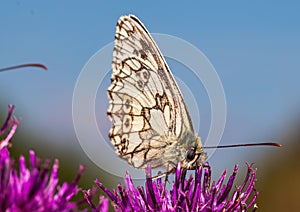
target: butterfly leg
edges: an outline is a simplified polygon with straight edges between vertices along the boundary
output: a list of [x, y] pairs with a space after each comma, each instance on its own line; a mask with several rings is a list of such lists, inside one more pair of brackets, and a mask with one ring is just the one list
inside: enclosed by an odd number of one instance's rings
[[166, 189], [166, 185], [168, 181], [168, 177], [170, 175], [168, 174], [175, 173], [176, 169], [176, 167], [174, 167], [170, 169], [169, 168], [170, 163], [169, 165], [168, 163], [167, 167], [167, 171], [165, 173], [164, 186], [162, 190], [161, 196], [163, 197], [165, 189]]
[[[167, 171], [164, 179], [164, 186], [162, 190], [161, 196], [163, 197], [166, 186], [166, 184], [168, 180], [168, 178], [169, 172]], [[169, 169], [169, 163], [167, 166], [167, 170], [170, 170]]]
[[184, 191], [185, 179], [187, 173], [187, 169], [182, 169], [182, 172], [180, 178], [182, 187], [182, 191], [183, 189]]

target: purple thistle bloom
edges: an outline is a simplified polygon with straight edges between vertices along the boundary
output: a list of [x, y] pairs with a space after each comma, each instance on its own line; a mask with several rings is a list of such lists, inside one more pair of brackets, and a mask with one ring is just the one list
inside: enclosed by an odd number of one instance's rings
[[[186, 180], [186, 170], [183, 170], [179, 162], [176, 170], [175, 177], [175, 182], [173, 182], [171, 190], [164, 189], [164, 184], [161, 179], [153, 180], [152, 181], [150, 165], [146, 170], [147, 180], [146, 178], [145, 188], [138, 186], [136, 189], [129, 174], [127, 172], [125, 179], [125, 186], [119, 184], [117, 189], [111, 191], [105, 187], [97, 180], [95, 182], [108, 196], [112, 202], [115, 211], [246, 211], [253, 207], [253, 212], [258, 207], [254, 204], [258, 194], [259, 193], [255, 191], [254, 186], [256, 170], [251, 167], [253, 166], [247, 164], [248, 168], [247, 174], [242, 185], [234, 189], [233, 193], [231, 192], [236, 175], [238, 171], [238, 166], [236, 165], [233, 172], [226, 184], [224, 180], [226, 176], [226, 171], [224, 171], [219, 180], [211, 183], [211, 171], [208, 163], [198, 169], [195, 173], [195, 177], [191, 176]], [[89, 203], [95, 211], [96, 207], [90, 200]]]
[[57, 175], [58, 171], [58, 160], [55, 160], [51, 171], [50, 161], [48, 160], [42, 161], [40, 158], [36, 157], [34, 151], [30, 151], [29, 162], [29, 167], [26, 166], [26, 162], [24, 157], [20, 155], [19, 162], [19, 172], [15, 168], [15, 161], [10, 158], [8, 147], [18, 125], [18, 120], [12, 117], [14, 106], [9, 106], [9, 112], [6, 120], [0, 130], [0, 136], [5, 138], [0, 140], [0, 211], [72, 211], [77, 209], [77, 202], [72, 202], [71, 198], [78, 193], [79, 189], [77, 186], [78, 181], [83, 171], [83, 167], [81, 165], [76, 178], [69, 184], [65, 182], [58, 188], [58, 184], [59, 180]]

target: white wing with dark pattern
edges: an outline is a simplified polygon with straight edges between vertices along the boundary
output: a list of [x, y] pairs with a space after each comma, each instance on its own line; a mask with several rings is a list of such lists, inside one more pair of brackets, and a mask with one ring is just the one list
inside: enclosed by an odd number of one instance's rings
[[[167, 166], [168, 163], [174, 163], [180, 159], [182, 153], [177, 147], [182, 147], [186, 148], [185, 142], [186, 138], [194, 138], [194, 132], [190, 117], [179, 89], [161, 53], [148, 32], [141, 22], [134, 15], [120, 17], [117, 25], [114, 50], [113, 55], [111, 84], [108, 89], [108, 93], [110, 106], [108, 110], [108, 114], [113, 124], [109, 134], [113, 145], [114, 145], [118, 154], [124, 159], [137, 168], [144, 168], [148, 163], [153, 167]], [[168, 157], [175, 157], [171, 162]], [[174, 156], [165, 156], [170, 154], [174, 154]]]

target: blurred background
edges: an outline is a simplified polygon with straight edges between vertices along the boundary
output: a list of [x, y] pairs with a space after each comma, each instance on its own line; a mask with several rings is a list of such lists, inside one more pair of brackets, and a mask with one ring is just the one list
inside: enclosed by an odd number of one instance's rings
[[[245, 162], [254, 162], [258, 170], [256, 190], [260, 191], [259, 204], [261, 211], [280, 211], [284, 209], [298, 210], [300, 203], [296, 199], [300, 190], [299, 175], [300, 131], [300, 68], [299, 56], [300, 52], [300, 4], [296, 1], [264, 3], [260, 1], [243, 2], [237, 1], [213, 3], [204, 2], [183, 4], [154, 1], [139, 3], [92, 1], [81, 3], [68, 0], [43, 2], [35, 0], [23, 1], [2, 1], [0, 8], [0, 67], [32, 62], [43, 63], [49, 68], [48, 72], [31, 68], [0, 73], [0, 105], [1, 117], [6, 116], [8, 103], [16, 105], [15, 115], [21, 119], [12, 150], [16, 158], [21, 154], [28, 156], [29, 149], [34, 149], [39, 157], [60, 159], [60, 175], [62, 181], [73, 179], [81, 163], [87, 168], [79, 184], [84, 188], [91, 187], [96, 176], [105, 185], [114, 188], [122, 179], [110, 175], [93, 164], [84, 153], [77, 140], [72, 123], [72, 96], [77, 77], [85, 64], [92, 55], [105, 45], [113, 41], [117, 20], [122, 15], [133, 14], [140, 18], [150, 32], [169, 34], [179, 37], [193, 44], [205, 54], [214, 66], [223, 84], [227, 103], [227, 122], [221, 144], [272, 141], [281, 142], [282, 148], [263, 147], [224, 149], [217, 150], [209, 161], [213, 171], [213, 177], [218, 178], [225, 168], [230, 174], [235, 164], [239, 164], [242, 178], [246, 169]], [[209, 100], [203, 87], [198, 84], [189, 87], [195, 96], [199, 110], [201, 121], [199, 133], [204, 140], [210, 125], [210, 109]], [[103, 97], [96, 100], [99, 127], [108, 131], [111, 124], [105, 115], [108, 105], [105, 88], [111, 83], [107, 75], [107, 81], [99, 89], [98, 94]], [[192, 78], [185, 76], [184, 67], [176, 62], [166, 59], [173, 73], [188, 85]]]

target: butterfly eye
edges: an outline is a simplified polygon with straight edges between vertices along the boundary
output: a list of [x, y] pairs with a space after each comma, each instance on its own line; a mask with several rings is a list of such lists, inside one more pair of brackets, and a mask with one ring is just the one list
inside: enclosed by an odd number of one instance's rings
[[186, 158], [188, 159], [186, 160], [192, 161], [194, 159], [195, 155], [195, 150], [193, 149], [189, 149], [191, 150], [188, 150]]

